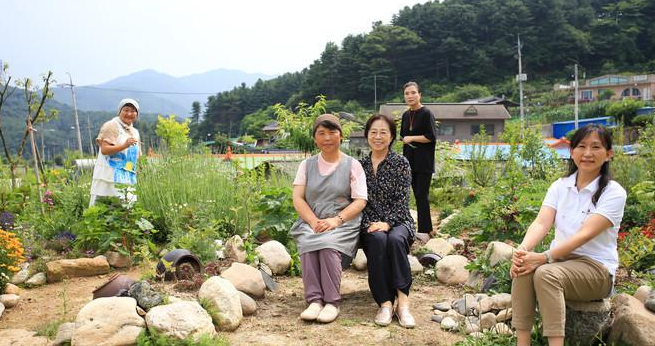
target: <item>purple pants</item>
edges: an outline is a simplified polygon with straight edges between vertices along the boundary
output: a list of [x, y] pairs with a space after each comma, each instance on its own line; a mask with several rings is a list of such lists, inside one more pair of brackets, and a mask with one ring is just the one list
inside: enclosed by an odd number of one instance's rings
[[304, 285], [305, 298], [308, 303], [316, 302], [322, 304], [330, 304], [338, 306], [340, 299], [340, 285], [342, 269], [341, 264], [341, 253], [333, 249], [321, 249], [321, 250], [304, 253], [300, 255], [302, 271], [302, 277]]

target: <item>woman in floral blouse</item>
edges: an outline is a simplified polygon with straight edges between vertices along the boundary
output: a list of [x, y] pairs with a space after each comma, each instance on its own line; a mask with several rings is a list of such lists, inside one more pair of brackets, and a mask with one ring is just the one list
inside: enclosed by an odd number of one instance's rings
[[410, 267], [407, 256], [415, 235], [414, 222], [409, 212], [411, 177], [411, 170], [408, 160], [390, 149], [393, 142], [396, 138], [396, 127], [393, 120], [383, 115], [374, 115], [366, 123], [365, 132], [371, 151], [370, 155], [361, 161], [366, 177], [368, 193], [368, 203], [364, 209], [361, 226], [363, 246], [367, 259], [369, 286], [376, 303], [380, 306], [375, 318], [375, 323], [382, 326], [390, 325], [394, 312], [394, 301], [398, 300], [395, 314], [401, 327], [412, 328], [416, 325], [409, 309], [409, 291], [412, 281]]

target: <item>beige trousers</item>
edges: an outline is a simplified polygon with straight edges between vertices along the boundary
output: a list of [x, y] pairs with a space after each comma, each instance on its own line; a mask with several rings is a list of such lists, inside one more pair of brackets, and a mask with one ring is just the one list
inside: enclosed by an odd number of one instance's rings
[[566, 313], [565, 300], [588, 301], [603, 299], [609, 295], [613, 285], [611, 277], [606, 267], [600, 263], [585, 256], [570, 255], [563, 260], [539, 266], [533, 273], [515, 278], [512, 283], [512, 323], [515, 329], [522, 330], [531, 330], [534, 323], [536, 303], [538, 303], [543, 325], [543, 335], [547, 337], [565, 337], [565, 319]]

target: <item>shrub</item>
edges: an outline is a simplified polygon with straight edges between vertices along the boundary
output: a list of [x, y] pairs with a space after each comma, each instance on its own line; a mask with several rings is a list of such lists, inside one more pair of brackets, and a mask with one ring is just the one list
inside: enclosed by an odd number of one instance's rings
[[10, 280], [14, 273], [20, 270], [19, 266], [25, 259], [23, 255], [24, 251], [21, 241], [14, 233], [0, 229], [0, 292], [4, 292], [4, 288], [7, 282]]

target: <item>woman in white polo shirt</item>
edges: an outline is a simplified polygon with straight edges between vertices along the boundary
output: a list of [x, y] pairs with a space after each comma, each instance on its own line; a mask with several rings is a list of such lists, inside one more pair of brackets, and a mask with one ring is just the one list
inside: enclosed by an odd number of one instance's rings
[[[515, 252], [510, 273], [513, 278], [512, 289], [513, 325], [517, 332], [517, 345], [530, 345], [530, 337], [535, 315], [535, 306], [537, 302], [543, 323], [543, 335], [548, 337], [549, 345], [563, 345], [565, 325], [565, 300], [588, 301], [602, 299], [610, 295], [613, 287], [613, 278], [618, 266], [617, 237], [625, 206], [626, 192], [616, 181], [610, 179], [609, 163], [613, 155], [611, 134], [601, 125], [588, 125], [575, 132], [571, 144], [571, 157], [567, 176], [559, 179], [550, 186], [538, 215], [529, 227], [521, 244]], [[532, 252], [534, 248], [555, 226], [555, 237], [547, 251], [540, 253]]]

